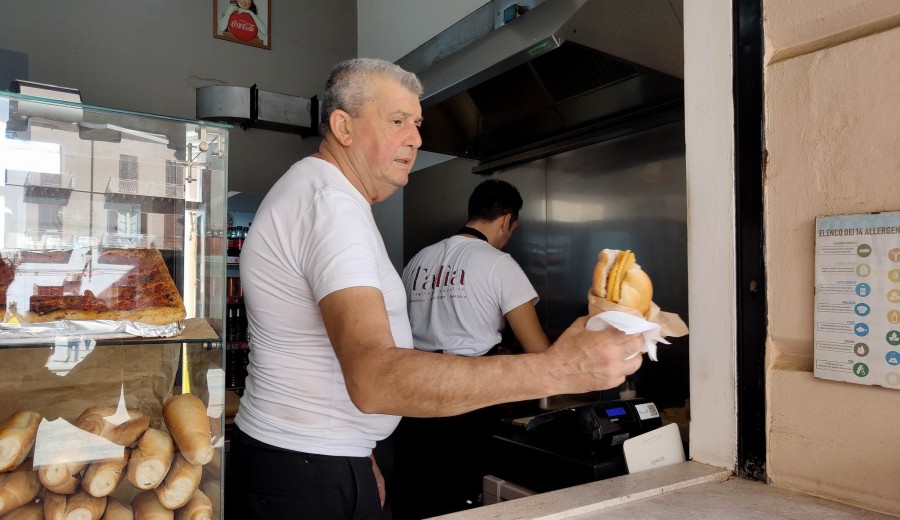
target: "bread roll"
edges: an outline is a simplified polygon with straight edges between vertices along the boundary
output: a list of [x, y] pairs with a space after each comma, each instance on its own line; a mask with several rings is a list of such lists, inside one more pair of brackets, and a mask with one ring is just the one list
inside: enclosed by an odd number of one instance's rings
[[206, 480], [201, 484], [200, 489], [210, 500], [212, 504], [213, 514], [213, 518], [220, 518], [221, 492], [221, 484], [219, 480]]
[[124, 448], [124, 454], [121, 458], [103, 460], [95, 462], [89, 465], [82, 478], [82, 488], [89, 494], [95, 497], [106, 497], [115, 490], [122, 478], [125, 466], [128, 462], [131, 451], [129, 448]]
[[0, 427], [0, 473], [13, 470], [26, 458], [34, 444], [37, 432], [42, 419], [42, 415], [32, 411], [15, 411]]
[[123, 446], [132, 446], [150, 425], [150, 417], [136, 410], [127, 410], [127, 418], [119, 417], [120, 413], [116, 407], [108, 406], [98, 406], [85, 409], [75, 422], [77, 427], [100, 436], [116, 444]]
[[34, 502], [19, 507], [2, 517], [2, 520], [44, 520], [43, 508], [41, 504]]
[[37, 474], [33, 471], [31, 459], [25, 459], [15, 470], [0, 474], [0, 515], [10, 512], [32, 501], [41, 492], [41, 486]]
[[67, 500], [66, 495], [59, 494], [51, 492], [44, 493], [43, 504], [43, 514], [45, 520], [64, 520]]
[[164, 507], [159, 501], [156, 494], [150, 490], [145, 490], [138, 494], [132, 502], [132, 508], [136, 520], [174, 520], [174, 512]]
[[106, 508], [107, 501], [106, 497], [94, 497], [83, 491], [80, 491], [68, 498], [64, 520], [100, 520]]
[[598, 260], [595, 266], [593, 274], [591, 292], [594, 296], [605, 299], [616, 304], [638, 310], [642, 315], [647, 316], [651, 306], [652, 298], [652, 283], [649, 277], [635, 261], [635, 256], [632, 251], [628, 250], [603, 249], [598, 255]]
[[78, 461], [74, 462], [64, 462], [48, 464], [40, 467], [38, 471], [39, 480], [49, 491], [61, 494], [72, 494], [77, 490], [81, 479], [81, 472], [87, 464], [85, 462]]
[[102, 516], [101, 520], [134, 520], [134, 515], [131, 506], [126, 505], [117, 499], [116, 498], [108, 497], [107, 506], [103, 516]]
[[179, 509], [175, 513], [175, 520], [211, 520], [216, 517], [213, 516], [213, 506], [211, 500], [201, 490], [196, 490], [186, 505]]
[[169, 472], [161, 484], [155, 489], [160, 503], [168, 509], [177, 509], [185, 505], [190, 499], [199, 486], [202, 474], [202, 466], [192, 464], [181, 454], [177, 454]]
[[200, 398], [191, 394], [181, 394], [168, 398], [163, 407], [163, 415], [165, 423], [179, 450], [182, 454], [191, 464], [200, 465], [206, 464], [212, 460], [214, 453], [211, 441], [210, 428], [210, 422], [204, 404]]
[[155, 488], [161, 482], [168, 472], [174, 457], [174, 442], [170, 435], [164, 431], [149, 427], [144, 433], [132, 453], [128, 464], [127, 477], [132, 484], [139, 489], [146, 490]]

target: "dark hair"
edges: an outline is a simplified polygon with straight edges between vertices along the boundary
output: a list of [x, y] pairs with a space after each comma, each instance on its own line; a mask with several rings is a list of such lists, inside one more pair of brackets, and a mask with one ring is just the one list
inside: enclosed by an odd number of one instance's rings
[[523, 201], [517, 189], [510, 183], [497, 179], [489, 179], [479, 184], [471, 194], [468, 204], [468, 221], [479, 220], [492, 221], [508, 213], [512, 215], [513, 222], [519, 219], [519, 212], [523, 205]]
[[[251, 5], [249, 10], [253, 12], [254, 14], [258, 15], [257, 7], [254, 0], [251, 0]], [[231, 4], [236, 6], [237, 4], [237, 0], [230, 0]]]
[[353, 58], [338, 63], [332, 70], [327, 81], [321, 103], [319, 131], [323, 138], [330, 130], [330, 124], [329, 119], [332, 112], [337, 109], [342, 109], [354, 117], [358, 117], [361, 108], [364, 103], [371, 100], [373, 95], [370, 80], [374, 75], [383, 74], [391, 77], [419, 98], [423, 92], [422, 84], [414, 74], [403, 69], [394, 63], [379, 59], [365, 58]]

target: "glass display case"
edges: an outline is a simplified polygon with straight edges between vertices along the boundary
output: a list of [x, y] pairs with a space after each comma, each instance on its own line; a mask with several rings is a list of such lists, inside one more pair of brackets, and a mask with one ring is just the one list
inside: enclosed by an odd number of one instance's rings
[[211, 519], [222, 517], [225, 382], [224, 363], [226, 184], [228, 125], [147, 115], [0, 91], [0, 279], [0, 491], [0, 516], [14, 510], [87, 511], [85, 518], [100, 518], [103, 510], [131, 509], [137, 519], [161, 508], [178, 515], [209, 510]]

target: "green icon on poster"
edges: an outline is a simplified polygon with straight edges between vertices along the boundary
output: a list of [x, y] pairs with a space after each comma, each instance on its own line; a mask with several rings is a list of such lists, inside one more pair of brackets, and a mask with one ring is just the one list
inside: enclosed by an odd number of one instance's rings
[[861, 377], [865, 377], [869, 374], [869, 369], [867, 365], [863, 363], [857, 363], [853, 365], [853, 371], [856, 376]]
[[869, 256], [872, 252], [871, 245], [867, 244], [860, 244], [857, 248], [857, 255], [864, 258]]
[[896, 330], [890, 330], [886, 335], [886, 340], [891, 346], [896, 346], [900, 345], [900, 333]]

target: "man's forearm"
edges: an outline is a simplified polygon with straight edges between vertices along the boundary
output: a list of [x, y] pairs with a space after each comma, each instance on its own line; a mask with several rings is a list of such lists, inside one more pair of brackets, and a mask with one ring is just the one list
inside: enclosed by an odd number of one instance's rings
[[[351, 397], [358, 408], [365, 413], [378, 413], [418, 417], [452, 416], [499, 403], [534, 399], [557, 393], [544, 363], [539, 359], [540, 355], [465, 357], [395, 348], [371, 357], [366, 363], [367, 367], [345, 370], [345, 377]], [[357, 370], [367, 372], [360, 375]]]
[[580, 318], [564, 332], [552, 347], [543, 353], [469, 358], [416, 351], [395, 346], [380, 290], [369, 287], [355, 287], [337, 291], [323, 298], [319, 303], [330, 341], [340, 363], [349, 395], [355, 405], [363, 412], [425, 417], [455, 415], [494, 404], [532, 399], [558, 394], [581, 393], [612, 388], [624, 382], [625, 377], [640, 368], [641, 356], [625, 359], [641, 348], [640, 336], [626, 336], [613, 329], [593, 333], [585, 329], [586, 317]]

